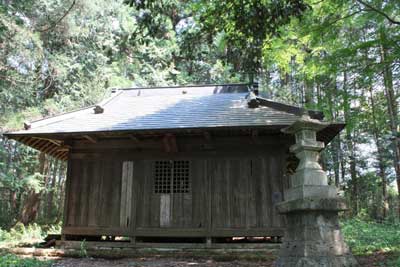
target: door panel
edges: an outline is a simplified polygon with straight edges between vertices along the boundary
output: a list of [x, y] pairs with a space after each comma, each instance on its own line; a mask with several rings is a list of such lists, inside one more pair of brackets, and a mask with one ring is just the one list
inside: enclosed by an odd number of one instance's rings
[[[137, 227], [142, 228], [194, 228], [205, 227], [206, 223], [206, 219], [204, 213], [206, 209], [205, 192], [207, 188], [205, 182], [204, 161], [200, 160], [190, 160], [185, 168], [179, 167], [181, 163], [168, 160], [161, 161], [142, 161], [144, 174], [139, 178], [137, 200], [138, 205], [137, 210]], [[188, 169], [188, 174], [182, 169]], [[172, 168], [169, 170], [165, 169]]]

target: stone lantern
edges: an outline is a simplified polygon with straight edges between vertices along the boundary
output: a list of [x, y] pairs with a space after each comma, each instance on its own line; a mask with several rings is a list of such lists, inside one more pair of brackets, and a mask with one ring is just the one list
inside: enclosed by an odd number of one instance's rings
[[284, 192], [284, 201], [276, 205], [279, 213], [285, 215], [287, 224], [284, 239], [276, 265], [288, 267], [315, 266], [337, 267], [342, 266], [359, 266], [345, 243], [339, 227], [338, 212], [346, 210], [344, 199], [338, 197], [336, 187], [328, 185], [327, 176], [321, 167], [318, 161], [320, 151], [324, 148], [324, 144], [316, 139], [316, 133], [330, 124], [313, 119], [312, 120], [306, 112], [301, 118], [288, 127], [282, 130], [285, 134], [294, 134], [296, 143], [290, 147], [290, 151], [295, 154], [300, 161], [295, 173], [290, 178], [290, 188]]

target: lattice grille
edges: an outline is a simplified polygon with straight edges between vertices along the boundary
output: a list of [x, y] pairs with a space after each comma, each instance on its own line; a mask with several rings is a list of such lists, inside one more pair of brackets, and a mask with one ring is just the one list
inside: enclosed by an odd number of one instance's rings
[[190, 166], [189, 161], [182, 161], [155, 161], [155, 169], [154, 192], [162, 194], [177, 193], [190, 193], [190, 182], [189, 178], [190, 174], [189, 169]]
[[155, 193], [171, 193], [171, 173], [172, 175], [171, 162], [169, 161], [156, 161], [155, 164]]
[[173, 164], [173, 193], [189, 193], [190, 184], [189, 183], [189, 161], [174, 161]]

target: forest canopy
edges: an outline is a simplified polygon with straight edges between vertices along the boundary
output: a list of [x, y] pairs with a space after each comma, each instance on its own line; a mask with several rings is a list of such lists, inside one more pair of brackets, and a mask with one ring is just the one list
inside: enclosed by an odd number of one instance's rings
[[[23, 123], [96, 103], [110, 93], [113, 87], [249, 82], [258, 81], [260, 90], [268, 98], [323, 111], [327, 120], [346, 122], [346, 129], [332, 141], [323, 154], [322, 161], [331, 182], [341, 188], [351, 207], [348, 216], [364, 215], [374, 219], [397, 219], [400, 213], [398, 190], [400, 183], [400, 120], [399, 116], [400, 60], [400, 2], [375, 0], [309, 0], [189, 1], [169, 0], [153, 1], [137, 0], [98, 1], [80, 0], [28, 0], [24, 1], [2, 0], [0, 6], [0, 132], [21, 129]], [[10, 227], [18, 221], [28, 224], [34, 222], [48, 224], [61, 222], [66, 167], [65, 163], [0, 136], [0, 227]]]

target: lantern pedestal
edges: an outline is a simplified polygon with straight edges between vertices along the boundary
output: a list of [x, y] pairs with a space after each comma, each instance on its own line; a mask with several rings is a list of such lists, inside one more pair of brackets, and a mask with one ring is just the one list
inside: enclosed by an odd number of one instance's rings
[[304, 114], [301, 118], [292, 125], [282, 131], [285, 133], [294, 134], [296, 138], [296, 143], [290, 149], [300, 161], [295, 173], [290, 178], [291, 187], [283, 193], [285, 201], [277, 204], [278, 212], [285, 215], [287, 224], [283, 242], [278, 259], [274, 265], [281, 267], [309, 267], [320, 266], [329, 267], [358, 266], [357, 262], [346, 245], [340, 230], [338, 212], [346, 210], [344, 199], [337, 197], [336, 187], [328, 185], [327, 177], [318, 162], [319, 152], [324, 148], [324, 144], [316, 140], [316, 133], [328, 124], [310, 118], [308, 114]]

